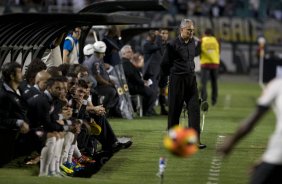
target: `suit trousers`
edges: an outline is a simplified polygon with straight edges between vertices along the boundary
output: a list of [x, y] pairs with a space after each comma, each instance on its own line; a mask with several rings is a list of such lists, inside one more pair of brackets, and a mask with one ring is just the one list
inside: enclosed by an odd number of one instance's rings
[[184, 103], [185, 101], [188, 112], [188, 127], [194, 128], [198, 133], [199, 135], [200, 133], [200, 111], [199, 98], [196, 77], [194, 73], [192, 74], [188, 74], [178, 75], [172, 74], [170, 75], [169, 88], [169, 102], [168, 125], [168, 129], [169, 129], [174, 126], [179, 124], [180, 118]]

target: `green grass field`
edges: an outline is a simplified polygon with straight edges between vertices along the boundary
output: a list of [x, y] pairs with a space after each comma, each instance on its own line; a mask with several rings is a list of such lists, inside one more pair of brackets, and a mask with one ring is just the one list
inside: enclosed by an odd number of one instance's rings
[[[165, 156], [168, 160], [163, 183], [166, 184], [205, 184], [209, 183], [234, 184], [247, 184], [249, 176], [248, 173], [253, 164], [259, 159], [266, 146], [269, 135], [274, 130], [275, 118], [272, 112], [266, 116], [249, 136], [239, 143], [230, 156], [222, 160], [216, 155], [215, 151], [216, 145], [222, 141], [223, 136], [227, 136], [234, 132], [238, 125], [252, 110], [261, 91], [257, 83], [249, 81], [232, 82], [221, 77], [219, 81], [219, 97], [217, 107], [211, 107], [206, 115], [204, 130], [202, 134], [202, 142], [208, 145], [206, 149], [200, 150], [194, 155], [189, 158], [178, 158], [171, 155], [163, 148], [162, 141], [163, 135], [166, 127], [167, 117], [161, 116], [137, 118], [133, 120], [115, 119], [110, 119], [111, 124], [118, 136], [128, 136], [132, 137], [134, 143], [129, 149], [120, 151], [106, 163], [100, 171], [89, 179], [81, 178], [67, 178], [37, 177], [38, 170], [38, 166], [17, 168], [8, 166], [0, 169], [0, 184], [8, 183], [17, 184], [24, 183], [57, 184], [61, 183], [68, 184], [92, 183], [103, 184], [156, 184], [160, 183], [160, 178], [156, 176], [158, 169], [159, 156]], [[187, 119], [182, 118], [182, 123], [187, 124]]]

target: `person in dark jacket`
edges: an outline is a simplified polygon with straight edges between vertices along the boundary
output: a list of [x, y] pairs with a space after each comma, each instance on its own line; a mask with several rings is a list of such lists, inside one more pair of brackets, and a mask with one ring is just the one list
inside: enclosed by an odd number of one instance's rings
[[3, 82], [1, 86], [0, 93], [0, 132], [1, 130], [0, 137], [0, 145], [3, 151], [0, 152], [0, 166], [7, 163], [13, 159], [15, 149], [15, 145], [18, 134], [26, 134], [29, 130], [29, 126], [28, 121], [26, 115], [26, 111], [25, 104], [18, 89], [19, 85], [22, 80], [22, 74], [21, 67], [18, 63], [12, 62], [14, 63], [9, 63], [5, 64], [2, 68], [2, 72]]
[[123, 44], [121, 39], [121, 35], [120, 28], [117, 26], [112, 26], [108, 31], [107, 35], [105, 35], [102, 41], [106, 44], [106, 50], [104, 58], [104, 62], [113, 66], [118, 65], [116, 64], [121, 64], [121, 60], [119, 56], [119, 51], [121, 48]]
[[146, 41], [143, 47], [144, 59], [144, 67], [143, 72], [145, 76], [147, 72], [154, 72], [153, 75], [157, 75], [158, 74], [160, 69], [161, 53], [160, 54], [161, 46], [161, 39], [158, 32], [153, 31], [149, 31], [148, 35], [147, 33]]
[[[82, 79], [81, 78], [78, 82], [77, 88], [75, 94], [75, 98], [72, 99], [73, 102], [76, 101], [75, 104], [76, 107], [73, 107], [73, 109], [77, 109], [77, 113], [73, 113], [73, 117], [86, 121], [86, 126], [91, 124], [93, 120], [101, 127], [101, 131], [100, 133], [95, 135], [94, 133], [93, 137], [95, 138], [101, 143], [103, 152], [104, 151], [111, 152], [119, 151], [118, 150], [123, 148], [127, 148], [132, 145], [132, 141], [123, 143], [119, 142], [111, 126], [105, 116], [105, 112], [106, 112], [103, 106], [95, 106], [99, 108], [95, 108], [92, 104], [90, 106], [92, 107], [88, 108], [86, 107], [89, 106], [89, 102], [86, 100], [84, 98], [86, 94], [89, 87], [86, 81]], [[79, 138], [80, 137], [82, 133], [80, 133]], [[82, 143], [83, 141], [79, 142]], [[86, 138], [85, 141], [87, 141]]]
[[24, 80], [20, 83], [19, 89], [21, 93], [22, 94], [32, 86], [35, 84], [35, 78], [38, 72], [42, 71], [47, 69], [46, 64], [44, 62], [37, 58], [35, 58], [26, 68], [24, 76]]
[[143, 111], [145, 116], [149, 116], [153, 115], [153, 111], [155, 99], [155, 94], [153, 90], [148, 86], [148, 82], [143, 80], [142, 74], [140, 70], [137, 66], [133, 64], [141, 61], [139, 60], [144, 58], [142, 56], [137, 54], [133, 58], [133, 54], [132, 49], [130, 45], [125, 45], [121, 50], [121, 54], [124, 72], [127, 80], [130, 94], [133, 95], [140, 94], [143, 98]]
[[[168, 115], [168, 111], [166, 109], [166, 104], [167, 106], [166, 99], [166, 92], [168, 80], [168, 76], [164, 76], [161, 74], [161, 70], [160, 69], [159, 78], [159, 85], [158, 83], [159, 89], [159, 102], [161, 110], [160, 109], [160, 114], [163, 115]], [[160, 35], [162, 43], [161, 45], [161, 49], [160, 51], [162, 56], [164, 53], [164, 51], [168, 42], [169, 34], [169, 32], [167, 28], [163, 28], [161, 29], [160, 30]]]
[[35, 81], [35, 85], [32, 86], [25, 90], [23, 94], [23, 98], [26, 100], [27, 100], [32, 97], [38, 94], [39, 94], [43, 93], [46, 89], [46, 83], [47, 81], [51, 76], [47, 71], [43, 70], [36, 74]]
[[[22, 149], [20, 146], [19, 149], [24, 150], [26, 150], [26, 154], [30, 154], [33, 151], [37, 151], [38, 155], [41, 151], [42, 147], [44, 144], [44, 137], [40, 135], [43, 133], [41, 127], [32, 127], [30, 132], [25, 136], [23, 138], [22, 143], [25, 141], [25, 144], [23, 144]], [[35, 79], [35, 84], [32, 86], [27, 87], [22, 96], [26, 103], [30, 98], [31, 98], [36, 95], [39, 95], [43, 93], [46, 89], [46, 84], [47, 80], [52, 76], [49, 73], [44, 70], [42, 70], [36, 74]], [[31, 159], [26, 162], [28, 164], [36, 164], [39, 160], [39, 156], [37, 157], [27, 157]]]
[[30, 121], [30, 126], [33, 128], [37, 128], [42, 127], [45, 132], [47, 133], [47, 137], [45, 145], [41, 151], [40, 167], [40, 171], [39, 176], [46, 176], [49, 174], [54, 174], [52, 168], [52, 164], [54, 164], [52, 160], [54, 156], [54, 151], [57, 141], [56, 136], [57, 138], [57, 133], [55, 132], [68, 131], [71, 126], [63, 124], [59, 117], [59, 112], [62, 111], [57, 105], [55, 108], [55, 103], [64, 91], [65, 89], [64, 83], [65, 81], [63, 77], [54, 77], [47, 80], [47, 90], [45, 90], [43, 94], [36, 95], [28, 100], [28, 117]]
[[180, 26], [180, 32], [179, 36], [167, 44], [166, 50], [165, 50], [162, 61], [161, 66], [163, 73], [169, 75], [170, 79], [169, 86], [169, 104], [168, 125], [168, 129], [169, 129], [179, 124], [180, 116], [183, 106], [185, 101], [188, 112], [188, 126], [193, 128], [197, 131], [198, 135], [198, 146], [201, 150], [207, 146], [200, 143], [200, 108], [198, 91], [196, 78], [194, 70], [195, 68], [194, 61], [194, 57], [199, 53], [196, 53], [197, 49], [193, 38], [194, 28], [194, 23], [189, 19], [182, 19]]
[[106, 70], [103, 58], [105, 54], [106, 48], [106, 47], [105, 43], [101, 41], [98, 41], [94, 43], [94, 53], [93, 72], [94, 76], [97, 82], [97, 86], [95, 88], [96, 91], [99, 96], [104, 96], [103, 105], [106, 109], [107, 111], [117, 115], [117, 116], [121, 117], [121, 113], [119, 107], [119, 96], [115, 86], [115, 81], [111, 80], [109, 75]]
[[[152, 82], [149, 87], [153, 89], [154, 93], [154, 101], [157, 101], [158, 91], [159, 75], [160, 71], [161, 57], [162, 59], [161, 50], [161, 38], [158, 31], [150, 31], [147, 36], [146, 41], [143, 47], [144, 57], [144, 65], [143, 69], [144, 79], [147, 80], [151, 80]], [[153, 110], [153, 114], [156, 114], [155, 110], [154, 112]]]

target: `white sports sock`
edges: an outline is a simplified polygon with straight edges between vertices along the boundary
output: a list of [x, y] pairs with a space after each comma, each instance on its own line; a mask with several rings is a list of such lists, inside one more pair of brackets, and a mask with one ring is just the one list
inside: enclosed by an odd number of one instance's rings
[[74, 151], [75, 146], [76, 145], [72, 144], [69, 151], [68, 155], [67, 162], [70, 163], [72, 162], [72, 159]]
[[46, 172], [44, 171], [45, 165], [45, 163], [43, 163], [47, 160], [42, 158], [46, 158], [47, 156], [47, 150], [48, 150], [46, 146], [42, 148], [40, 158], [40, 165], [39, 176], [47, 176]]
[[80, 158], [82, 155], [77, 145], [77, 140], [76, 143], [74, 145], [74, 149], [73, 156], [76, 158]]
[[63, 146], [62, 153], [61, 157], [60, 164], [61, 165], [67, 161], [69, 152], [71, 147], [71, 145], [74, 139], [74, 134], [70, 132], [67, 132], [65, 135]]
[[64, 138], [60, 138], [59, 141], [59, 149], [57, 151], [58, 159], [57, 157], [56, 164], [56, 172], [59, 173], [60, 171], [60, 163], [62, 150], [64, 141]]
[[59, 165], [60, 153], [61, 147], [60, 149], [61, 144], [59, 143], [61, 143], [61, 139], [58, 139], [56, 142], [55, 148], [54, 150], [54, 154], [53, 158], [51, 162], [50, 169], [50, 173], [53, 174], [60, 172], [59, 168], [56, 167]]
[[39, 176], [47, 176], [49, 171], [50, 164], [52, 160], [54, 154], [54, 150], [56, 141], [56, 137], [51, 137], [46, 140], [46, 144], [44, 148], [43, 148], [41, 152], [40, 165], [40, 171]]

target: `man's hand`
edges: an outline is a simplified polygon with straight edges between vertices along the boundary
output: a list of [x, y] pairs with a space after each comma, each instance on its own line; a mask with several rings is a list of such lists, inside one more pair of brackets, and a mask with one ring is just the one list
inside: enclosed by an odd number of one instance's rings
[[29, 124], [25, 122], [23, 122], [20, 127], [20, 133], [25, 134], [29, 132]]
[[94, 111], [97, 115], [102, 116], [104, 116], [106, 114], [105, 107], [104, 109], [103, 105], [98, 105], [100, 106], [94, 106]]
[[83, 99], [80, 99], [78, 96], [74, 95], [72, 96], [72, 100], [76, 102], [76, 107], [73, 108], [81, 109], [80, 108], [83, 102]]
[[71, 107], [68, 107], [66, 106], [62, 108], [62, 114], [65, 120], [66, 118], [66, 120], [72, 117], [72, 112], [73, 112]]
[[105, 69], [107, 70], [112, 66], [110, 64], [106, 63], [104, 63]]
[[101, 105], [97, 106], [89, 106], [87, 107], [87, 111], [94, 113], [99, 116], [102, 116], [106, 114], [106, 111], [104, 107], [102, 106], [104, 105]]

